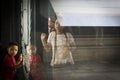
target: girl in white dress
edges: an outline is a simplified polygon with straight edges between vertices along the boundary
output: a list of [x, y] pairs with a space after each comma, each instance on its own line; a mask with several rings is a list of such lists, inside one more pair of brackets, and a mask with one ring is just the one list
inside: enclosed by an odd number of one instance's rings
[[75, 48], [75, 44], [74, 39], [71, 33], [67, 33], [63, 32], [63, 27], [61, 27], [59, 22], [57, 19], [55, 22], [55, 31], [51, 32], [48, 37], [47, 41], [45, 40], [46, 36], [46, 34], [44, 33], [41, 34], [41, 40], [45, 50], [48, 51], [52, 48], [52, 56], [51, 63], [50, 65], [52, 66], [57, 65], [71, 63], [69, 64], [74, 64], [74, 61], [72, 55], [72, 51], [75, 50], [76, 46]]

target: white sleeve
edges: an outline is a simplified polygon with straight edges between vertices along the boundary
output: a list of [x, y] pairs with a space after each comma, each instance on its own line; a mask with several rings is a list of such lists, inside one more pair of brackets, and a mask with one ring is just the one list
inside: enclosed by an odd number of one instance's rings
[[75, 41], [71, 33], [67, 33], [68, 38], [69, 42], [68, 40], [69, 44], [69, 47], [72, 52], [77, 48], [76, 45]]
[[54, 39], [55, 33], [53, 30], [52, 33], [51, 31], [48, 37], [47, 42], [48, 43], [52, 43], [50, 42]]
[[74, 39], [71, 33], [67, 33], [67, 36], [70, 44], [73, 43], [75, 43]]

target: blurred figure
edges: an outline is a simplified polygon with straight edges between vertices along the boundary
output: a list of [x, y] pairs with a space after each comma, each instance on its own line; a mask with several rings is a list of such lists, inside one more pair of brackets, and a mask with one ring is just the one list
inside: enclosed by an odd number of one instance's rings
[[13, 79], [17, 76], [15, 76], [16, 74], [16, 70], [21, 67], [24, 63], [23, 57], [22, 54], [20, 55], [18, 61], [16, 61], [14, 56], [16, 56], [18, 52], [18, 44], [14, 42], [10, 42], [8, 46], [7, 51], [8, 53], [5, 55], [2, 67], [2, 71], [1, 76], [2, 74], [2, 80], [15, 80]]
[[53, 22], [49, 16], [48, 21], [48, 33], [53, 32], [51, 31], [55, 31], [54, 24], [54, 20]]
[[30, 76], [30, 80], [42, 80], [43, 76], [44, 67], [43, 66], [40, 55], [36, 53], [37, 51], [37, 49], [35, 45], [28, 45], [27, 48], [27, 53], [30, 55], [29, 60], [30, 67], [29, 72]]
[[66, 63], [70, 64], [74, 64], [74, 61], [72, 55], [72, 51], [74, 51], [76, 47], [74, 46], [76, 46], [74, 40], [74, 39], [71, 33], [65, 32], [64, 31], [64, 27], [62, 27], [61, 28], [60, 23], [58, 19], [56, 19], [54, 27], [55, 27], [55, 31], [52, 31], [49, 35], [46, 43], [46, 34], [44, 33], [41, 34], [41, 37], [40, 37], [45, 50], [48, 52], [48, 50], [49, 52], [51, 48], [52, 50], [52, 55], [51, 64], [49, 65], [54, 66], [58, 66], [64, 64], [68, 64]]
[[103, 27], [97, 27], [95, 28], [96, 36], [96, 46], [104, 46], [103, 40], [104, 38], [104, 31]]

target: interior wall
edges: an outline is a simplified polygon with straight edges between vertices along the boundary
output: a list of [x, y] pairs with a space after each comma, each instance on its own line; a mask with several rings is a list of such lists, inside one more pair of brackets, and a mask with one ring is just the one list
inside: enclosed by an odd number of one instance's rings
[[2, 0], [1, 3], [1, 13], [0, 11], [1, 15], [0, 13], [1, 19], [1, 43], [5, 46], [7, 46], [8, 43], [12, 41], [15, 41], [19, 43], [20, 44], [21, 35], [20, 37], [21, 34], [20, 31], [21, 26], [20, 21], [20, 15], [21, 11], [20, 10], [21, 7], [20, 4], [21, 6], [20, 2], [22, 1], [18, 0]]

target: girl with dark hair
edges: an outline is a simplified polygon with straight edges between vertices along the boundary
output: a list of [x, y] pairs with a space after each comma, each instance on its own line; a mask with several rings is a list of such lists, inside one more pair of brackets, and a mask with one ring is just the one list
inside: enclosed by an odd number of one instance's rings
[[51, 32], [48, 37], [47, 42], [46, 41], [46, 34], [44, 33], [41, 34], [41, 37], [40, 37], [45, 50], [47, 51], [51, 51], [49, 50], [52, 49], [52, 55], [51, 64], [49, 65], [54, 66], [55, 66], [63, 64], [68, 64], [66, 63], [74, 64], [74, 61], [72, 55], [72, 51], [75, 50], [76, 46], [74, 40], [74, 39], [71, 33], [67, 32], [64, 32], [64, 27], [60, 26], [60, 23], [58, 19], [56, 19], [54, 26], [55, 27], [55, 31]]

